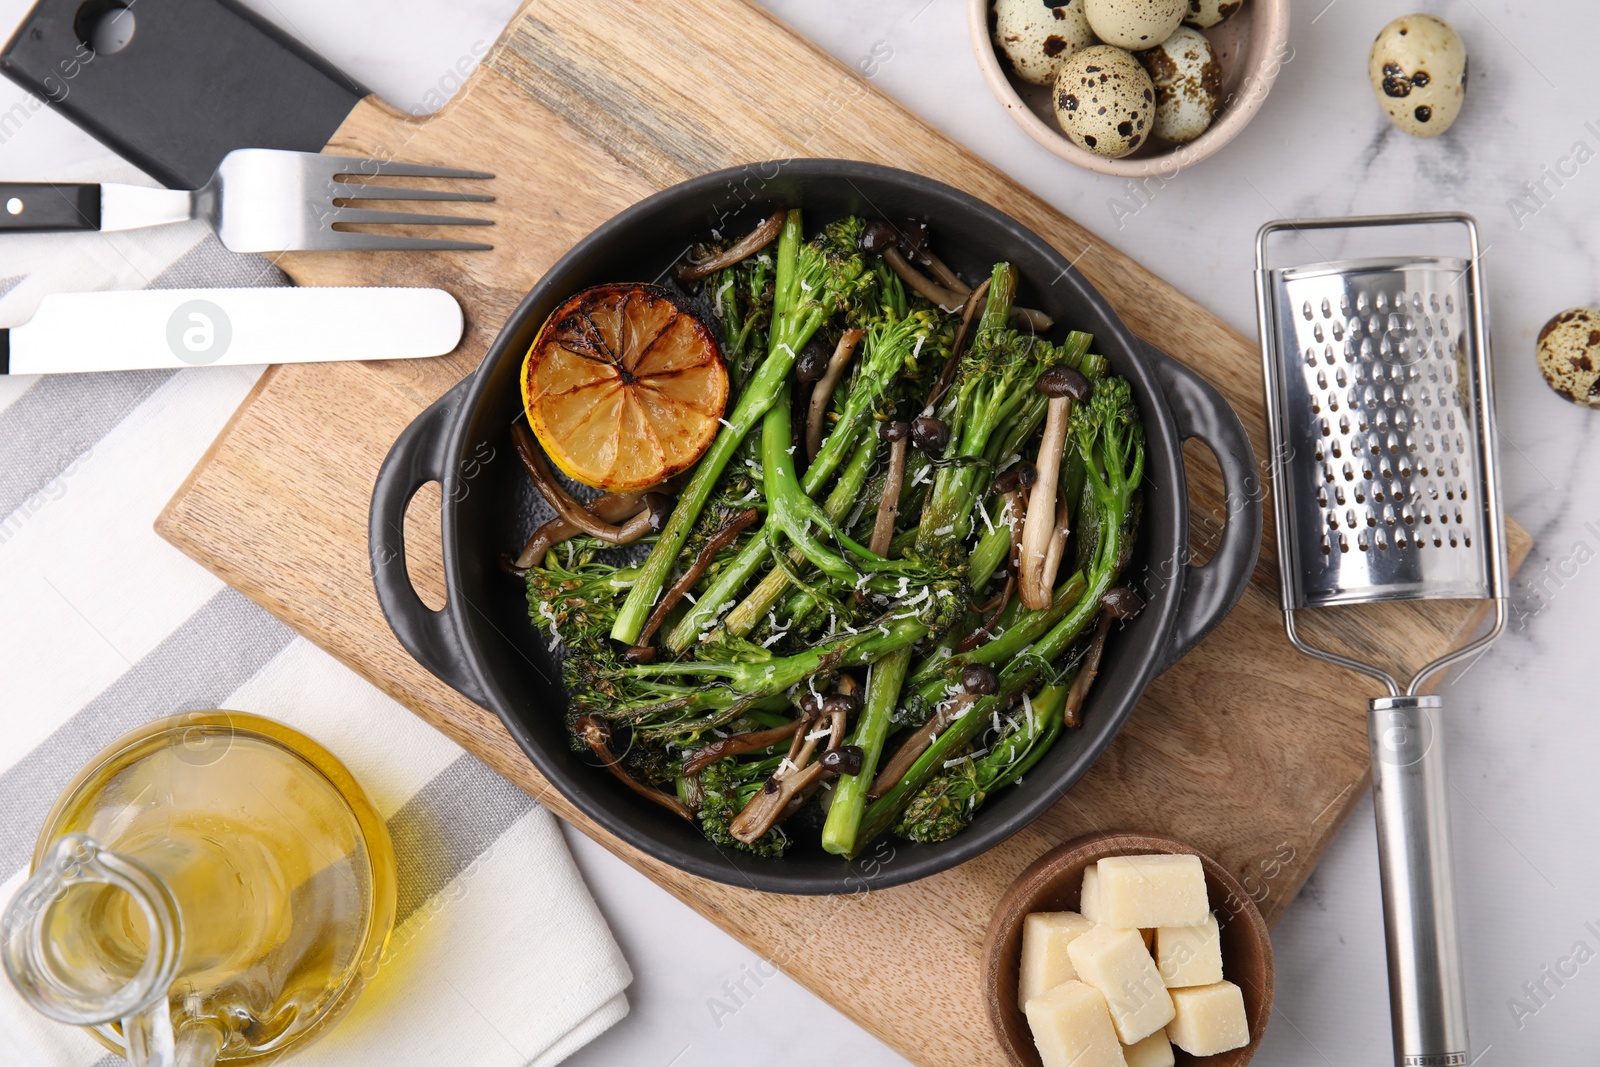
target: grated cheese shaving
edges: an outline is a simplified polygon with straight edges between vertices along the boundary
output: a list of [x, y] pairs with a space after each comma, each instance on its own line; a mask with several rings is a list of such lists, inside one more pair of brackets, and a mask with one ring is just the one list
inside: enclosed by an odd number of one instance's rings
[[554, 652], [564, 641], [559, 633], [557, 616], [550, 608], [548, 602], [540, 601], [538, 608], [540, 616], [548, 621], [551, 633], [551, 637], [547, 644], [547, 651]]

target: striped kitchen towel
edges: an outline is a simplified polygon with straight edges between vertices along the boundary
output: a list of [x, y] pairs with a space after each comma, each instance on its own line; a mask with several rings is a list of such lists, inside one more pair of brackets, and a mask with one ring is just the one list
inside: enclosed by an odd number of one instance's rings
[[[468, 1063], [487, 1067], [555, 1064], [626, 1015], [630, 972], [547, 811], [427, 725], [155, 536], [151, 523], [257, 378], [252, 368], [199, 368], [103, 375], [0, 379], [0, 778], [0, 904], [9, 900], [24, 879], [35, 837], [52, 803], [80, 765], [119, 734], [161, 716], [193, 709], [230, 708], [279, 719], [320, 741], [351, 769], [388, 820], [401, 870], [397, 922], [384, 966], [345, 1021], [292, 1062], [347, 1067]], [[25, 322], [42, 294], [70, 289], [287, 284], [268, 260], [229, 254], [202, 226], [188, 225], [141, 233], [6, 237], [0, 244], [0, 326]], [[120, 1063], [84, 1033], [38, 1016], [0, 979], [0, 1066], [75, 1067]], [[146, 180], [110, 161], [91, 175], [57, 175], [62, 180]]]

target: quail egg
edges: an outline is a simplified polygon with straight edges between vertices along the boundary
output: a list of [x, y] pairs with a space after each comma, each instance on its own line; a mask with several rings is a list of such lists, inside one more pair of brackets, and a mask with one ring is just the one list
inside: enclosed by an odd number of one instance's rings
[[1450, 127], [1459, 115], [1467, 84], [1468, 62], [1463, 40], [1447, 22], [1427, 14], [1411, 14], [1396, 19], [1384, 27], [1374, 42], [1369, 59], [1369, 77], [1377, 99], [1392, 123], [1406, 133], [1425, 138], [1437, 136]]
[[1188, 0], [1188, 10], [1183, 20], [1186, 24], [1204, 29], [1217, 25], [1237, 11], [1242, 5], [1242, 0]]
[[1548, 384], [1565, 399], [1589, 407], [1600, 407], [1600, 308], [1581, 307], [1565, 311], [1551, 319], [1540, 331], [1536, 348], [1540, 370]]
[[1155, 106], [1155, 90], [1148, 73], [1128, 51], [1107, 45], [1096, 45], [1078, 51], [1063, 64], [1056, 78], [1053, 101], [1058, 124], [1073, 142], [1100, 155], [1115, 158], [1130, 154], [1148, 139]]
[[1137, 54], [1137, 58], [1150, 76], [1156, 95], [1152, 131], [1155, 136], [1172, 143], [1183, 143], [1193, 140], [1208, 128], [1221, 104], [1222, 90], [1222, 69], [1208, 40], [1195, 28], [1181, 27], [1160, 45]]
[[1095, 35], [1104, 43], [1136, 51], [1159, 45], [1179, 26], [1188, 9], [1188, 0], [1083, 0], [1086, 18]]
[[1074, 0], [1055, 6], [1041, 0], [995, 0], [993, 41], [1004, 53], [1014, 71], [1023, 81], [1036, 85], [1051, 85], [1062, 63], [1073, 53], [1097, 42], [1084, 14], [1084, 0]]

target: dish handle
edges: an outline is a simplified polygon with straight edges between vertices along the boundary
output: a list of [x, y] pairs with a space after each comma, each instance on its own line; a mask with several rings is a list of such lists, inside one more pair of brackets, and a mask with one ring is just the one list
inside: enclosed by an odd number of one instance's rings
[[1213, 453], [1223, 476], [1225, 516], [1215, 552], [1207, 563], [1197, 568], [1184, 561], [1185, 576], [1177, 624], [1160, 661], [1163, 672], [1183, 657], [1226, 617], [1240, 599], [1256, 566], [1263, 530], [1263, 488], [1252, 446], [1243, 424], [1223, 395], [1201, 376], [1147, 342], [1143, 342], [1177, 426], [1181, 442], [1196, 438]]
[[429, 406], [398, 436], [380, 470], [374, 488], [369, 521], [369, 556], [376, 595], [389, 625], [402, 646], [424, 667], [463, 695], [483, 706], [488, 701], [471, 671], [457, 633], [452, 600], [438, 612], [421, 602], [407, 571], [404, 525], [405, 513], [416, 492], [428, 482], [438, 481], [449, 500], [453, 470], [451, 447], [456, 414], [472, 378], [468, 377]]

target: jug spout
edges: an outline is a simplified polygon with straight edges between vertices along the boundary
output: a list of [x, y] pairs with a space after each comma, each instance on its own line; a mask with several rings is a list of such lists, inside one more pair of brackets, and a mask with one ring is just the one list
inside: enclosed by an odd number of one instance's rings
[[[178, 906], [164, 881], [139, 861], [104, 848], [87, 835], [74, 832], [56, 840], [6, 910], [0, 924], [0, 958], [10, 979], [31, 1007], [58, 1021], [85, 1027], [121, 1023], [126, 1054], [134, 1067], [208, 1067], [216, 1058], [222, 1040], [212, 1027], [191, 1027], [175, 1035], [167, 997], [179, 965], [183, 933]], [[107, 897], [121, 892], [133, 906], [120, 910], [143, 917], [143, 930], [106, 929]]]
[[175, 1032], [167, 1000], [163, 998], [138, 1015], [122, 1019], [122, 1027], [127, 1057], [132, 1067], [213, 1067], [223, 1048], [224, 1036], [213, 1023], [203, 1020], [190, 1020]]

